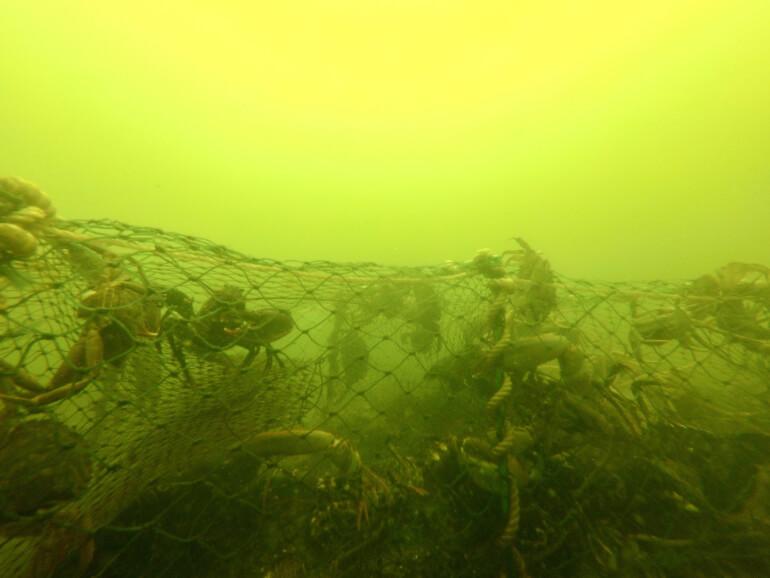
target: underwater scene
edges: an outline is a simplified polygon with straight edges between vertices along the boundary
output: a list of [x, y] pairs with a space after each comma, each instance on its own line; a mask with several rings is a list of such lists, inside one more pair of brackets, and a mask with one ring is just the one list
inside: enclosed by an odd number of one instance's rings
[[1, 0], [0, 5], [0, 578], [762, 578], [770, 575], [770, 5], [767, 0], [279, 0], [109, 0]]
[[0, 312], [0, 570], [5, 577], [176, 577], [496, 577], [503, 576], [754, 577], [770, 574], [770, 267], [734, 261], [686, 282], [592, 283], [563, 276], [522, 237], [498, 254], [484, 249], [464, 261], [429, 267], [396, 267], [367, 263], [276, 261], [248, 256], [201, 238], [107, 220], [57, 220], [50, 197], [24, 179], [0, 179]]

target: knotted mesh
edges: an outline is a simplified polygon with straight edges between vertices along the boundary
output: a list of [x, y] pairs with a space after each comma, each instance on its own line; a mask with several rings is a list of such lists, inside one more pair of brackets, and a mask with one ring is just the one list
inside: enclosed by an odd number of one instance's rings
[[34, 248], [15, 229], [1, 230], [0, 333], [2, 420], [0, 447], [0, 573], [4, 576], [426, 576], [755, 576], [768, 571], [770, 471], [768, 270], [758, 265], [733, 264], [693, 281], [678, 283], [589, 283], [561, 277], [523, 240], [502, 255], [480, 252], [470, 261], [423, 268], [323, 262], [283, 262], [249, 257], [201, 239], [108, 221], [56, 221], [40, 199], [5, 184], [4, 221], [34, 236]]

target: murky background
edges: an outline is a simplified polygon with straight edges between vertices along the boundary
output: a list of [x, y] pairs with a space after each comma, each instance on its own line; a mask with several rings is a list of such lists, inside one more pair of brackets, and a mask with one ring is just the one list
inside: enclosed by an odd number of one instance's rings
[[62, 216], [73, 218], [105, 217], [202, 236], [260, 257], [418, 264], [467, 259], [480, 247], [511, 248], [510, 236], [523, 236], [548, 255], [557, 270], [575, 277], [610, 280], [692, 278], [732, 260], [770, 262], [770, 172], [767, 161], [770, 145], [770, 6], [762, 0], [652, 0], [645, 3], [464, 0], [445, 1], [291, 0], [278, 3], [146, 1], [104, 3], [6, 0], [0, 8], [0, 174], [20, 175], [41, 185], [53, 198]]

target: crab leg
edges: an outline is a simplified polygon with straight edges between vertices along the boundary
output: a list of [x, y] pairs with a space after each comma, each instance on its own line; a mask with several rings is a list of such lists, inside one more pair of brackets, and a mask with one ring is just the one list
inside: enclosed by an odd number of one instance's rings
[[324, 431], [318, 430], [311, 430], [296, 429], [292, 430], [264, 432], [250, 438], [241, 445], [243, 449], [263, 457], [276, 456], [284, 456], [328, 452], [330, 458], [339, 469], [347, 473], [355, 472], [361, 468], [361, 460], [357, 451], [346, 441]]
[[32, 397], [23, 397], [0, 394], [0, 399], [21, 405], [32, 407], [42, 406], [65, 398], [84, 389], [95, 379], [96, 375], [92, 374], [82, 380], [70, 383]]
[[33, 393], [43, 393], [47, 391], [46, 388], [39, 384], [35, 379], [22, 369], [15, 368], [6, 362], [0, 360], [0, 372], [4, 373], [6, 372], [10, 375], [0, 375], [0, 382], [4, 385], [11, 385]]
[[[103, 343], [99, 330], [95, 327], [91, 327], [86, 331], [70, 350], [65, 360], [55, 373], [48, 388], [42, 387], [30, 376], [25, 372], [16, 369], [9, 380], [20, 389], [37, 394], [31, 397], [15, 396], [0, 393], [0, 399], [21, 405], [32, 407], [42, 406], [65, 398], [84, 389], [98, 376], [99, 366], [103, 360]], [[0, 362], [0, 369], [11, 369], [7, 363]]]
[[94, 370], [103, 360], [104, 351], [103, 342], [99, 330], [92, 326], [86, 330], [80, 338], [71, 348], [64, 363], [57, 370], [51, 381], [51, 388], [57, 388], [76, 380], [78, 376]]

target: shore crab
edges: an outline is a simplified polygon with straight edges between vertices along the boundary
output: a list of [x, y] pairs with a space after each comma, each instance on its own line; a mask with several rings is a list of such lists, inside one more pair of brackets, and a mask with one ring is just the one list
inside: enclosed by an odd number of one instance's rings
[[119, 365], [123, 359], [134, 347], [138, 339], [158, 336], [163, 299], [162, 295], [145, 284], [137, 283], [116, 270], [108, 268], [98, 283], [82, 295], [75, 317], [84, 320], [77, 339], [70, 347], [64, 358], [47, 385], [43, 385], [22, 369], [0, 360], [0, 368], [5, 386], [0, 394], [0, 399], [21, 405], [36, 407], [48, 405], [68, 397], [84, 389], [99, 376], [104, 363]]
[[84, 438], [49, 415], [35, 414], [24, 418], [5, 416], [0, 423], [0, 535], [22, 535], [34, 531], [40, 521], [45, 519], [58, 504], [69, 502], [82, 495], [91, 479], [92, 469], [92, 460]]
[[241, 368], [249, 367], [263, 347], [266, 353], [265, 371], [269, 370], [274, 359], [282, 364], [272, 343], [290, 333], [296, 327], [289, 311], [275, 308], [247, 309], [245, 295], [241, 288], [226, 284], [222, 289], [214, 291], [196, 313], [191, 299], [178, 290], [170, 290], [166, 296], [170, 314], [161, 321], [161, 333], [167, 337], [173, 354], [180, 364], [188, 382], [192, 382], [187, 366], [185, 347], [199, 354], [218, 354], [237, 346], [246, 350], [246, 354], [240, 362]]
[[680, 308], [663, 308], [640, 314], [634, 299], [631, 303], [631, 326], [628, 337], [630, 347], [634, 356], [638, 361], [642, 361], [641, 346], [646, 345], [656, 347], [672, 341], [678, 342], [681, 347], [690, 349], [693, 343], [695, 327], [687, 312]]

